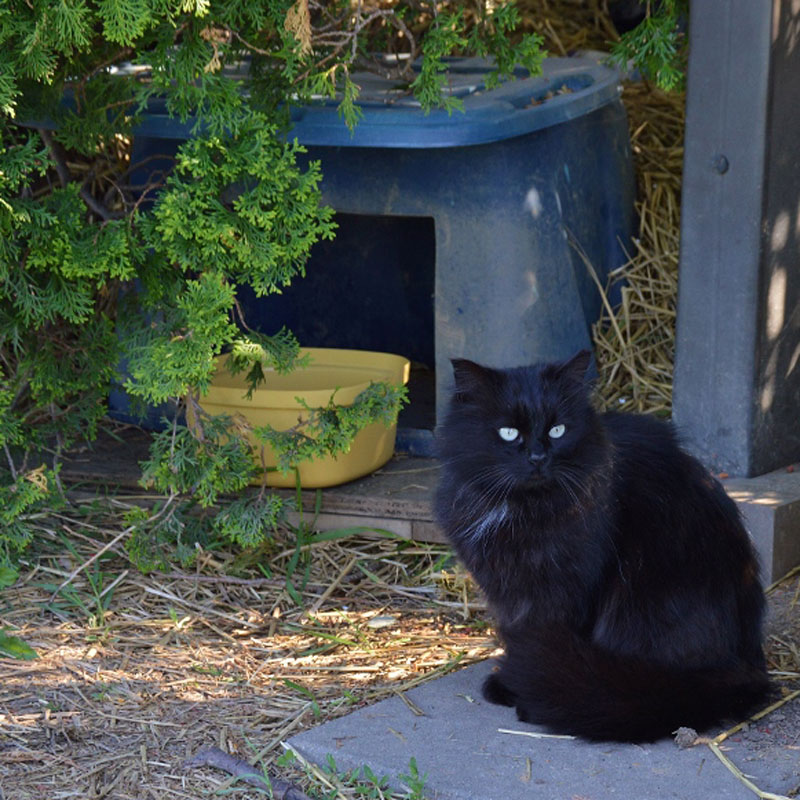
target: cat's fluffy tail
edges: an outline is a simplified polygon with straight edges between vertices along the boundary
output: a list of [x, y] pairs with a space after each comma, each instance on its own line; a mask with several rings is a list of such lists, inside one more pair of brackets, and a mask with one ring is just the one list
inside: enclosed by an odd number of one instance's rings
[[721, 668], [678, 669], [666, 667], [610, 653], [566, 631], [549, 631], [521, 642], [506, 642], [513, 657], [503, 659], [499, 671], [490, 675], [484, 687], [484, 697], [492, 702], [516, 706], [520, 720], [544, 725], [554, 732], [576, 735], [587, 739], [636, 742], [651, 741], [670, 735], [681, 726], [703, 731], [726, 720], [744, 718], [768, 697], [769, 681], [763, 669], [743, 663]]

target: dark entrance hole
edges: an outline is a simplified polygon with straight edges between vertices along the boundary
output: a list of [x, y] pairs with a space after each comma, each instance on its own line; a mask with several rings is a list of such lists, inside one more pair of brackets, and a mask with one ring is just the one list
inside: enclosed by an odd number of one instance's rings
[[249, 326], [272, 334], [284, 325], [293, 331], [303, 346], [345, 348], [385, 351], [407, 356], [412, 362], [409, 390], [410, 402], [401, 414], [398, 425], [398, 449], [428, 456], [435, 422], [434, 322], [435, 231], [433, 218], [366, 215], [336, 213], [338, 228], [335, 240], [318, 242], [312, 250], [304, 278], [298, 278], [281, 294], [257, 299], [250, 289], [242, 290], [239, 298]]

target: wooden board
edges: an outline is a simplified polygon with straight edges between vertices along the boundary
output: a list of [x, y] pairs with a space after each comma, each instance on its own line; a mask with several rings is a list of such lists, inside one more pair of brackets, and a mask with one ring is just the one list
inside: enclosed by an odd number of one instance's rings
[[[390, 530], [401, 536], [419, 541], [445, 541], [433, 519], [432, 498], [438, 475], [439, 465], [435, 459], [396, 455], [385, 466], [368, 476], [346, 484], [321, 490], [307, 490], [303, 492], [303, 508], [310, 512], [319, 505], [319, 513], [315, 525], [320, 530], [359, 526]], [[75, 450], [65, 456], [61, 476], [64, 482], [74, 486], [112, 486], [124, 489], [142, 491], [139, 481], [141, 474], [140, 462], [148, 459], [151, 434], [133, 426], [119, 429], [112, 434], [103, 431], [95, 442]], [[287, 498], [294, 498], [294, 491], [275, 488], [276, 493]]]

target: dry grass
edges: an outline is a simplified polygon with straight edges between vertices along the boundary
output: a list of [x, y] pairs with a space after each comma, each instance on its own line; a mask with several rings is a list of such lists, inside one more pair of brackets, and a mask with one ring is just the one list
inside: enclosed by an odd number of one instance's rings
[[[0, 614], [0, 626], [13, 628], [41, 654], [30, 663], [0, 660], [0, 788], [13, 800], [71, 798], [194, 798], [229, 785], [228, 775], [207, 768], [186, 771], [182, 762], [202, 748], [214, 744], [251, 762], [271, 767], [282, 752], [280, 742], [296, 731], [408, 688], [455, 667], [486, 657], [495, 647], [476, 602], [445, 548], [384, 539], [331, 542], [307, 548], [292, 581], [302, 596], [302, 608], [293, 602], [286, 588], [286, 572], [296, 548], [292, 533], [282, 531], [272, 549], [246, 568], [226, 553], [201, 553], [192, 571], [143, 575], [131, 565], [118, 545], [83, 571], [54, 598], [53, 590], [125, 526], [121, 515], [130, 502], [94, 500], [68, 514], [39, 522], [52, 545], [34, 556], [23, 579], [7, 593]], [[71, 556], [59, 540], [66, 527], [77, 546]], [[256, 797], [257, 791], [236, 786], [234, 797]], [[309, 785], [307, 777], [281, 769], [282, 776]]]
[[800, 566], [766, 590], [770, 601], [770, 617], [767, 633], [768, 637], [767, 648], [770, 659], [770, 667], [773, 678], [781, 685], [798, 688], [796, 684], [800, 681]]
[[608, 16], [606, 0], [517, 0], [517, 6], [520, 11], [522, 22], [521, 29], [526, 32], [535, 32], [544, 38], [544, 48], [553, 56], [565, 56], [580, 50], [591, 50], [608, 51], [610, 42], [618, 38], [616, 31]]
[[602, 318], [592, 327], [599, 372], [598, 391], [605, 406], [626, 410], [669, 413], [671, 408], [679, 254], [680, 202], [685, 96], [679, 93], [667, 94], [645, 83], [625, 85], [623, 96], [629, 118], [638, 188], [637, 212], [639, 217], [639, 231], [633, 243], [629, 261], [609, 275], [609, 283], [621, 283], [622, 304], [613, 310], [607, 308]]

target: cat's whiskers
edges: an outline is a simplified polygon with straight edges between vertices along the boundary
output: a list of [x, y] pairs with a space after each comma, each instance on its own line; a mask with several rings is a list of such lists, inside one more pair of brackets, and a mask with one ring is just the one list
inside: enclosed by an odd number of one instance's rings
[[560, 488], [565, 491], [573, 502], [573, 508], [579, 511], [582, 517], [585, 517], [578, 495], [572, 484], [573, 482], [570, 476], [566, 474], [557, 474], [555, 477], [556, 482]]
[[474, 523], [461, 531], [461, 535], [467, 540], [473, 543], [483, 539], [485, 548], [487, 535], [511, 520], [507, 499], [514, 486], [514, 480], [501, 465], [488, 465], [479, 470], [471, 479], [461, 486], [454, 499], [453, 507], [463, 499], [467, 501], [460, 510], [463, 517], [475, 519]]
[[576, 508], [583, 513], [583, 508], [582, 501], [586, 499], [590, 493], [586, 485], [583, 474], [564, 465], [563, 465], [553, 473], [556, 482], [564, 491], [568, 493]]
[[[464, 517], [476, 519], [476, 527], [484, 527], [482, 521], [487, 518], [498, 519], [497, 512], [499, 508], [507, 509], [506, 501], [511, 487], [507, 487], [502, 484], [495, 484], [489, 491], [474, 495], [464, 507]], [[503, 511], [504, 517], [508, 511]]]
[[479, 485], [484, 483], [485, 479], [494, 475], [498, 468], [493, 465], [483, 468], [463, 482], [455, 494], [452, 501], [452, 507], [455, 511], [465, 499], [469, 499], [470, 504], [466, 507], [471, 511], [477, 511], [478, 507], [475, 503], [476, 496], [480, 498], [481, 494], [475, 492]]

